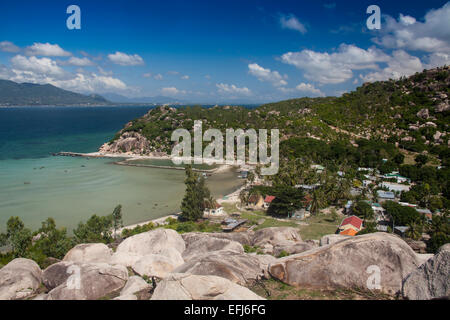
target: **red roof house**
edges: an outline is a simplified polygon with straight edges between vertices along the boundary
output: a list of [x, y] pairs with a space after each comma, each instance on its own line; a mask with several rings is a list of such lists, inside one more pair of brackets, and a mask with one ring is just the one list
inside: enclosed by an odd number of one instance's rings
[[274, 196], [266, 196], [264, 202], [270, 204], [276, 197]]
[[342, 232], [343, 231], [350, 228], [357, 230], [355, 231], [360, 231], [362, 227], [363, 221], [363, 220], [356, 216], [352, 216], [345, 218], [342, 222], [339, 228]]

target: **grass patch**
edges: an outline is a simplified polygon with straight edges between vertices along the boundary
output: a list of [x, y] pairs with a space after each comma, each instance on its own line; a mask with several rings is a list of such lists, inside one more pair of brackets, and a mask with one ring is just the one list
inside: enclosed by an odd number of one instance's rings
[[269, 300], [392, 300], [396, 298], [386, 294], [356, 289], [330, 289], [308, 288], [304, 287], [300, 288], [289, 285], [275, 279], [270, 279], [261, 281], [250, 288], [253, 291], [257, 294]]

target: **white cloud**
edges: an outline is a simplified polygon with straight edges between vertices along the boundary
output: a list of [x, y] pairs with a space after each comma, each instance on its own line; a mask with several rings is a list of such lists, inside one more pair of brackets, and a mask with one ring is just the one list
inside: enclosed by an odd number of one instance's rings
[[114, 72], [105, 70], [99, 66], [97, 67], [100, 74], [104, 76], [110, 76], [114, 74], [112, 73]]
[[222, 93], [229, 94], [248, 95], [252, 94], [251, 93], [251, 90], [246, 87], [244, 87], [240, 88], [233, 84], [232, 85], [221, 83], [220, 84], [216, 84], [216, 88], [217, 87], [219, 92]]
[[154, 77], [155, 80], [162, 80], [163, 79], [163, 75], [161, 74], [156, 74]]
[[132, 55], [129, 55], [125, 53], [120, 52], [116, 52], [116, 53], [108, 55], [108, 59], [112, 62], [119, 65], [124, 66], [133, 66], [142, 65], [144, 64], [144, 60], [140, 56], [136, 54]]
[[61, 63], [63, 64], [77, 66], [81, 67], [90, 66], [94, 65], [93, 62], [86, 57], [82, 58], [75, 57], [71, 57], [70, 59], [64, 62]]
[[384, 53], [379, 49], [372, 47], [366, 50], [360, 48], [353, 45], [341, 44], [337, 51], [332, 53], [323, 52], [318, 52], [310, 50], [304, 50], [300, 52], [289, 52], [281, 56], [281, 62], [293, 65], [299, 69], [305, 72], [305, 76], [308, 80], [317, 81], [323, 84], [336, 84], [345, 82], [353, 77], [353, 70], [374, 69], [378, 69], [377, 62], [385, 62], [389, 61], [389, 56]]
[[364, 76], [360, 76], [363, 81], [373, 82], [376, 81], [381, 81], [389, 79], [397, 79], [403, 76], [409, 76], [424, 69], [424, 66], [419, 58], [410, 55], [406, 52], [402, 50], [393, 51], [393, 55], [387, 63], [388, 66], [380, 71], [370, 73]]
[[307, 31], [306, 27], [293, 15], [288, 15], [290, 16], [281, 16], [280, 19], [280, 23], [282, 27], [282, 28], [294, 30], [299, 32], [303, 34], [305, 34]]
[[183, 80], [188, 80], [191, 78], [187, 75], [185, 75], [180, 78]]
[[99, 92], [122, 91], [130, 89], [124, 82], [119, 79], [104, 75], [98, 75], [94, 73], [87, 73], [80, 69], [75, 73], [71, 73], [58, 66], [57, 62], [47, 57], [39, 58], [34, 56], [28, 57], [17, 55], [11, 59], [11, 69], [0, 69], [0, 73], [10, 80], [18, 82], [26, 82], [44, 84], [51, 84], [64, 89], [79, 92], [91, 92], [89, 93]]
[[142, 76], [145, 78], [149, 78], [153, 75], [150, 73], [144, 73]]
[[402, 24], [406, 26], [415, 24], [416, 23], [416, 19], [415, 18], [410, 16], [406, 16], [402, 14], [400, 14], [399, 20]]
[[381, 35], [373, 39], [374, 42], [387, 48], [423, 51], [432, 53], [439, 52], [450, 52], [450, 2], [448, 2], [441, 8], [429, 11], [425, 16], [424, 22], [419, 22], [413, 17], [400, 14], [398, 21], [390, 16], [385, 17], [386, 21], [381, 30]]
[[426, 64], [426, 68], [429, 69], [446, 65], [450, 65], [450, 53], [432, 53], [434, 54], [430, 54], [427, 58], [428, 63]]
[[4, 41], [0, 42], [0, 51], [7, 52], [15, 53], [16, 52], [20, 51], [20, 48], [13, 43], [9, 41]]
[[43, 43], [35, 43], [31, 46], [27, 47], [25, 51], [26, 55], [31, 56], [53, 56], [62, 57], [71, 56], [71, 53], [64, 50], [57, 44]]
[[310, 93], [314, 95], [321, 96], [325, 96], [325, 94], [319, 89], [315, 88], [315, 86], [311, 84], [301, 83], [300, 84], [296, 86], [296, 90], [306, 93]]
[[127, 85], [119, 79], [107, 76], [100, 76], [94, 73], [88, 75], [77, 73], [74, 78], [66, 80], [61, 80], [51, 81], [50, 83], [54, 85], [65, 89], [70, 90], [81, 92], [107, 92], [112, 90], [116, 90], [123, 91], [128, 89]]
[[273, 85], [278, 87], [287, 85], [287, 83], [279, 73], [278, 71], [271, 71], [270, 69], [266, 69], [262, 67], [255, 63], [253, 64], [249, 64], [248, 66], [250, 75], [256, 76], [258, 80], [263, 81], [271, 82]]
[[64, 77], [66, 73], [63, 69], [59, 67], [55, 61], [48, 58], [38, 58], [33, 56], [28, 58], [21, 55], [17, 55], [11, 59], [12, 69], [13, 72], [18, 75], [20, 74], [23, 76], [27, 75], [31, 77], [34, 75], [41, 77], [48, 78], [46, 77], [60, 78]]
[[182, 94], [186, 94], [186, 91], [184, 90], [180, 90], [175, 87], [166, 87], [161, 89], [161, 92], [163, 95], [174, 96]]

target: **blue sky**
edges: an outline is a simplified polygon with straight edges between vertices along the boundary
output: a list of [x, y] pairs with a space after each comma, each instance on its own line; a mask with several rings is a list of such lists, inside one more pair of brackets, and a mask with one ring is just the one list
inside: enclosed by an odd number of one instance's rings
[[[21, 82], [50, 83], [63, 88], [84, 93], [115, 93], [132, 97], [165, 95], [191, 102], [212, 103], [265, 102], [305, 96], [339, 95], [352, 90], [366, 81], [384, 80], [411, 74], [424, 69], [450, 63], [450, 2], [433, 0], [423, 1], [301, 1], [211, 0], [121, 1], [82, 0], [62, 1], [25, 1], [17, 0], [0, 2], [0, 78]], [[366, 8], [373, 4], [379, 5], [382, 15], [381, 30], [368, 30]], [[74, 4], [81, 8], [81, 30], [70, 30], [66, 27], [67, 7]]]

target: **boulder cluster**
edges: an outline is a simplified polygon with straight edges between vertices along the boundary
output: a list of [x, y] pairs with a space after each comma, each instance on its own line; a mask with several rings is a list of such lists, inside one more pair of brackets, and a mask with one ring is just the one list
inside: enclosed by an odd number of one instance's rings
[[[379, 233], [350, 237], [332, 235], [323, 237], [320, 241], [303, 241], [295, 228], [281, 227], [238, 233], [188, 233], [181, 235], [171, 229], [157, 229], [127, 238], [114, 250], [103, 244], [81, 244], [70, 250], [63, 259], [42, 270], [34, 261], [21, 258], [14, 260], [0, 270], [0, 300], [30, 299], [41, 300], [92, 300], [103, 299], [126, 300], [216, 300], [256, 300], [263, 299], [248, 288], [257, 281], [273, 278], [293, 286], [308, 288], [333, 289], [343, 288], [375, 290], [392, 295], [400, 295], [408, 299], [428, 299], [449, 297], [450, 245], [443, 246], [435, 256], [416, 254], [406, 242], [394, 235]], [[245, 248], [258, 248], [258, 253], [246, 253]], [[374, 270], [380, 274], [373, 277]], [[376, 287], [370, 287], [374, 280]], [[282, 252], [284, 257], [278, 258]]]

